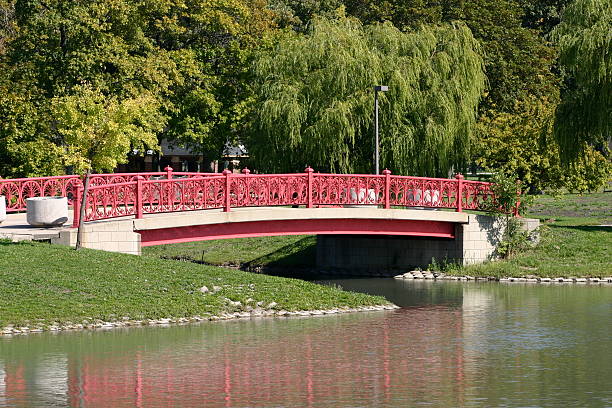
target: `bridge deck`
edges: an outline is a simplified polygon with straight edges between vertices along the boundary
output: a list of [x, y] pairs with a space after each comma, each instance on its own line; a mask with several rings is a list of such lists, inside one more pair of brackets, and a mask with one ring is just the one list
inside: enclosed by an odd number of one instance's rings
[[26, 213], [13, 213], [7, 214], [7, 218], [4, 222], [0, 223], [0, 239], [8, 239], [15, 242], [21, 241], [42, 240], [47, 240], [59, 237], [61, 231], [68, 230], [72, 223], [72, 215], [69, 211], [69, 219], [65, 226], [59, 227], [47, 228], [33, 227], [27, 223]]
[[374, 219], [397, 220], [418, 220], [460, 223], [468, 223], [468, 213], [448, 211], [440, 211], [413, 209], [383, 209], [372, 206], [362, 206], [355, 208], [299, 208], [277, 207], [256, 207], [234, 208], [229, 212], [224, 212], [220, 209], [203, 210], [184, 212], [152, 214], [145, 215], [143, 219], [134, 219], [135, 230], [145, 230], [189, 226], [197, 224], [213, 224], [237, 222], [310, 219]]

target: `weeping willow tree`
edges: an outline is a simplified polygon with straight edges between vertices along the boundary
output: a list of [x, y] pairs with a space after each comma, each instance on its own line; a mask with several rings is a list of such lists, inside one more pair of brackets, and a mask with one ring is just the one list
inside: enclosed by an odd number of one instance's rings
[[607, 152], [611, 136], [612, 108], [612, 0], [577, 0], [565, 9], [562, 16], [562, 21], [552, 33], [553, 38], [558, 42], [560, 50], [560, 62], [567, 75], [566, 88], [562, 94], [562, 101], [557, 110], [555, 132], [561, 149], [562, 157], [566, 162], [578, 159], [591, 146]]
[[446, 175], [450, 169], [461, 165], [467, 158], [478, 103], [485, 86], [485, 77], [478, 44], [467, 27], [461, 24], [424, 27], [418, 31], [403, 33], [388, 23], [364, 26], [351, 19], [328, 20], [319, 18], [314, 20], [307, 35], [290, 34], [281, 39], [271, 51], [257, 55], [254, 64], [255, 86], [259, 100], [248, 142], [250, 155], [258, 169], [268, 171], [298, 171], [309, 165], [320, 171], [357, 172], [371, 172], [373, 167], [373, 86], [388, 85], [390, 91], [380, 95], [381, 149], [381, 165], [397, 174]]

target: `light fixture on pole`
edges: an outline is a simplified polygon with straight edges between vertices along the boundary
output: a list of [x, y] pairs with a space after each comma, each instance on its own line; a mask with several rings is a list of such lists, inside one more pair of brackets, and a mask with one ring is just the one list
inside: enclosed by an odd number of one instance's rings
[[374, 109], [375, 134], [375, 174], [380, 174], [379, 151], [379, 134], [378, 103], [378, 92], [387, 92], [389, 88], [386, 86], [381, 85], [374, 87], [374, 100], [375, 104]]

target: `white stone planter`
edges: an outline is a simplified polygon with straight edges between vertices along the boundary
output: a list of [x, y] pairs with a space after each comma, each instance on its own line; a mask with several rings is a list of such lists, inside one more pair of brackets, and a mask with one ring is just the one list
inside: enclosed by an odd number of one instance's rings
[[6, 203], [5, 196], [0, 195], [0, 223], [2, 223], [6, 218]]
[[67, 222], [68, 218], [68, 205], [66, 197], [35, 197], [26, 199], [27, 215], [27, 221], [31, 226], [46, 227], [60, 226]]

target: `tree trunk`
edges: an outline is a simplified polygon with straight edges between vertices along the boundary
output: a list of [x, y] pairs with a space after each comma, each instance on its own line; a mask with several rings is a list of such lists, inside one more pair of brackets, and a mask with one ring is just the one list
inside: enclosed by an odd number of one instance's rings
[[91, 173], [89, 169], [85, 176], [85, 181], [83, 193], [81, 199], [81, 203], [79, 217], [79, 221], [77, 233], [77, 239], [75, 247], [76, 250], [79, 250], [82, 246], [83, 225], [85, 216], [86, 206], [86, 200], [89, 188], [90, 180], [90, 175]]

